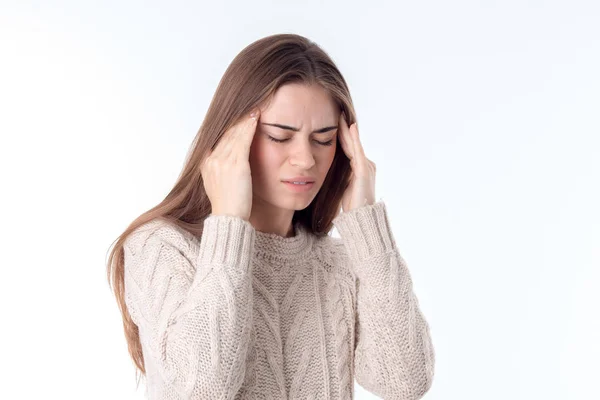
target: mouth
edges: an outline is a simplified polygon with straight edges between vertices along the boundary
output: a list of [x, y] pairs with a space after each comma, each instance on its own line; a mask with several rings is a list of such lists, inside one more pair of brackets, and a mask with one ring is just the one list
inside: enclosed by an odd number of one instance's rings
[[287, 188], [294, 192], [302, 192], [309, 191], [314, 186], [315, 182], [313, 181], [282, 181]]
[[314, 181], [312, 180], [298, 179], [295, 179], [291, 180], [285, 180], [282, 182], [298, 184], [303, 184], [314, 183]]

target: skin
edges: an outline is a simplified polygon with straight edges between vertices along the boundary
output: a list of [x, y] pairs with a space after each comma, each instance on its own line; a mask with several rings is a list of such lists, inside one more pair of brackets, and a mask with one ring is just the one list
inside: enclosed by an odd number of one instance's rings
[[[342, 199], [344, 213], [365, 204], [374, 204], [375, 164], [366, 158], [358, 137], [357, 124], [348, 127], [338, 107], [321, 86], [291, 83], [280, 87], [269, 104], [264, 108], [260, 108], [260, 115], [250, 149], [249, 160], [251, 170], [253, 198], [251, 214], [249, 220], [256, 230], [286, 237], [294, 236], [292, 218], [295, 211], [304, 209], [311, 203], [321, 188], [334, 158], [338, 138], [343, 149], [350, 160], [352, 168], [351, 184]], [[281, 180], [307, 175], [315, 180], [313, 187], [306, 192], [292, 192]], [[280, 124], [298, 128], [298, 132], [267, 125]], [[289, 139], [281, 144], [271, 140], [269, 136], [278, 139]], [[324, 133], [312, 133], [327, 127], [334, 128]], [[331, 141], [331, 146], [320, 144]]]
[[[278, 89], [273, 98], [266, 108], [261, 108], [260, 115], [251, 147], [249, 156], [252, 178], [253, 195], [251, 215], [249, 221], [258, 231], [273, 233], [286, 237], [295, 235], [291, 223], [294, 212], [306, 208], [318, 193], [333, 161], [336, 149], [337, 122], [340, 112], [325, 90], [318, 86], [309, 86], [302, 84], [286, 84]], [[306, 175], [315, 179], [315, 183], [309, 191], [296, 193], [289, 190], [281, 180]], [[299, 133], [266, 125], [270, 123], [276, 123], [298, 128]], [[332, 126], [336, 128], [326, 133], [310, 133], [315, 130]], [[277, 143], [269, 139], [269, 136], [279, 139], [290, 139], [282, 143]], [[317, 142], [327, 142], [333, 140], [331, 147], [323, 145]]]

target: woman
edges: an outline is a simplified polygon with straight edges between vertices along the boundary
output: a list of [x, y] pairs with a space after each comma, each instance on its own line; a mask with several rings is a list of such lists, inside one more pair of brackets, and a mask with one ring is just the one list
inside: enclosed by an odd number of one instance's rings
[[[359, 137], [353, 105], [347, 85], [334, 63], [319, 46], [299, 35], [281, 34], [260, 39], [242, 50], [225, 72], [173, 189], [161, 203], [136, 219], [120, 236], [110, 254], [107, 272], [122, 314], [129, 352], [138, 370], [146, 376], [146, 396], [151, 399], [353, 399], [353, 377], [362, 387], [385, 399], [419, 399], [432, 385], [435, 357], [427, 323], [420, 310], [408, 269], [396, 246], [383, 201], [375, 202], [375, 164], [365, 156]], [[342, 238], [328, 235], [335, 226]]]

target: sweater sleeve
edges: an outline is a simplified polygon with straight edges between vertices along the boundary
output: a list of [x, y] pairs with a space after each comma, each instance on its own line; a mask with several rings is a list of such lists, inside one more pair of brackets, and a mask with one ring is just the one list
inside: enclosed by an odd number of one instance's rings
[[152, 375], [158, 374], [167, 388], [176, 392], [183, 398], [233, 399], [243, 383], [246, 357], [252, 323], [252, 300], [251, 259], [255, 238], [255, 230], [249, 222], [233, 216], [211, 215], [205, 219], [202, 237], [199, 244], [184, 231], [171, 224], [162, 224], [156, 229], [148, 229], [140, 233], [134, 231], [125, 242], [125, 295], [127, 308], [138, 328], [145, 363]]
[[385, 205], [382, 200], [371, 205], [366, 205], [340, 214], [333, 221], [341, 236], [355, 280], [356, 322], [355, 345], [355, 378], [360, 385], [370, 392], [385, 399], [413, 400], [422, 398], [432, 385], [434, 370], [435, 356], [428, 324], [420, 309], [418, 300], [413, 291], [411, 277], [405, 261], [399, 253], [391, 230]]

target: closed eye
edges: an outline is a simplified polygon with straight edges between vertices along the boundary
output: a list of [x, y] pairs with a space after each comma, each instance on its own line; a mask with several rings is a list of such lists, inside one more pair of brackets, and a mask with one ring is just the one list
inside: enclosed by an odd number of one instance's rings
[[[290, 139], [278, 139], [273, 137], [269, 135], [267, 135], [268, 138], [273, 141], [278, 143], [282, 143], [287, 141]], [[324, 146], [331, 146], [333, 143], [333, 139], [330, 140], [325, 142], [322, 142], [315, 140], [316, 144], [317, 143]]]

